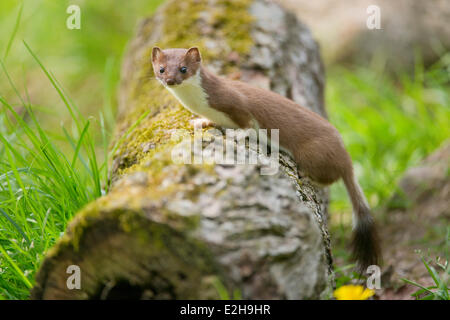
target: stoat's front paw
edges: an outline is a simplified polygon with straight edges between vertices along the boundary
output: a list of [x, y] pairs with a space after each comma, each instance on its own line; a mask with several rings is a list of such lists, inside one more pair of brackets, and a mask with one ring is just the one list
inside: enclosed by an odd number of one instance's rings
[[211, 126], [214, 126], [214, 123], [208, 119], [202, 118], [198, 118], [196, 119], [192, 119], [189, 121], [192, 126], [194, 126], [194, 128], [203, 128]]

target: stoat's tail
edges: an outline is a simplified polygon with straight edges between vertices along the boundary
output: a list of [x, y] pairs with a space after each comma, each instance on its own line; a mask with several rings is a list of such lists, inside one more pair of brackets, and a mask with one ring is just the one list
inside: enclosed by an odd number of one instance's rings
[[353, 209], [353, 225], [352, 248], [352, 257], [357, 263], [357, 270], [363, 275], [369, 265], [378, 265], [381, 261], [381, 254], [377, 232], [373, 219], [371, 215], [369, 206], [362, 190], [354, 176], [352, 169], [347, 175], [343, 176], [343, 179], [352, 203]]

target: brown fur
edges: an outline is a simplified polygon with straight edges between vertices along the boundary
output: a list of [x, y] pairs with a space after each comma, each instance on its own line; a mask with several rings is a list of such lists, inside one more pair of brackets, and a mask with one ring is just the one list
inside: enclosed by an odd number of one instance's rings
[[[337, 129], [321, 116], [274, 92], [255, 87], [245, 83], [218, 77], [201, 66], [201, 58], [198, 49], [170, 49], [162, 51], [154, 48], [153, 61], [156, 77], [167, 85], [167, 79], [175, 79], [175, 83], [179, 84], [184, 80], [196, 74], [200, 69], [201, 85], [207, 95], [209, 106], [214, 109], [222, 112], [230, 118], [241, 128], [251, 127], [254, 119], [262, 129], [279, 129], [280, 145], [292, 153], [299, 168], [313, 180], [323, 185], [329, 185], [343, 177], [354, 209], [356, 221], [353, 245], [354, 256], [358, 261], [361, 270], [371, 264], [376, 264], [379, 259], [379, 251], [376, 234], [368, 205], [362, 192], [354, 177], [353, 168], [351, 158], [346, 150], [341, 137]], [[180, 73], [179, 68], [183, 65], [188, 66], [188, 71], [185, 75]], [[158, 70], [159, 66], [164, 66], [166, 70], [165, 74], [159, 74]]]

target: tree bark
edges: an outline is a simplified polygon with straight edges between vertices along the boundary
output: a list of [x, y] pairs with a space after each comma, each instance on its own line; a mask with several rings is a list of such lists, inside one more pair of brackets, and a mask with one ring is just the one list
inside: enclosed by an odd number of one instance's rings
[[[308, 29], [290, 13], [270, 1], [258, 0], [200, 0], [178, 1], [171, 0], [160, 8], [154, 16], [141, 23], [123, 64], [119, 112], [115, 141], [118, 146], [111, 168], [111, 192], [89, 205], [76, 215], [65, 234], [47, 256], [38, 274], [31, 297], [35, 299], [104, 299], [125, 298], [148, 299], [202, 299], [223, 297], [237, 292], [245, 299], [311, 299], [327, 295], [333, 284], [331, 268], [332, 264], [326, 221], [327, 196], [325, 191], [314, 186], [307, 178], [299, 176], [295, 163], [288, 155], [281, 154], [274, 164], [280, 163], [280, 170], [275, 175], [261, 175], [261, 165], [179, 164], [172, 161], [172, 152], [179, 142], [171, 137], [175, 129], [183, 129], [193, 133], [189, 121], [194, 116], [184, 109], [154, 80], [150, 61], [151, 49], [155, 44], [163, 48], [199, 46], [206, 65], [219, 74], [242, 80], [276, 91], [325, 116], [323, 97], [324, 76], [319, 50]], [[68, 290], [66, 268], [71, 265], [79, 265], [81, 273], [81, 290]], [[222, 132], [215, 130], [208, 136], [213, 139]], [[235, 138], [226, 142], [236, 145]]]

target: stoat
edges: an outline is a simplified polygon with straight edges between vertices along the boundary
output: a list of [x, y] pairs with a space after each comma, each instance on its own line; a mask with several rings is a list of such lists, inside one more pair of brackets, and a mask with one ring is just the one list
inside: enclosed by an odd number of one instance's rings
[[323, 185], [329, 185], [342, 178], [352, 203], [353, 211], [353, 233], [352, 246], [353, 258], [357, 261], [360, 272], [370, 265], [379, 263], [380, 252], [377, 234], [369, 206], [362, 190], [355, 177], [351, 158], [346, 150], [338, 130], [324, 118], [308, 109], [297, 104], [293, 101], [271, 91], [255, 87], [243, 82], [231, 80], [217, 76], [202, 66], [201, 55], [197, 47], [186, 49], [170, 49], [162, 50], [155, 46], [152, 51], [152, 63], [155, 75], [168, 91], [176, 97], [184, 107], [217, 125], [228, 128], [254, 128], [255, 124], [262, 129], [279, 129], [279, 139], [280, 147], [289, 151], [294, 158], [300, 170], [316, 182]]

